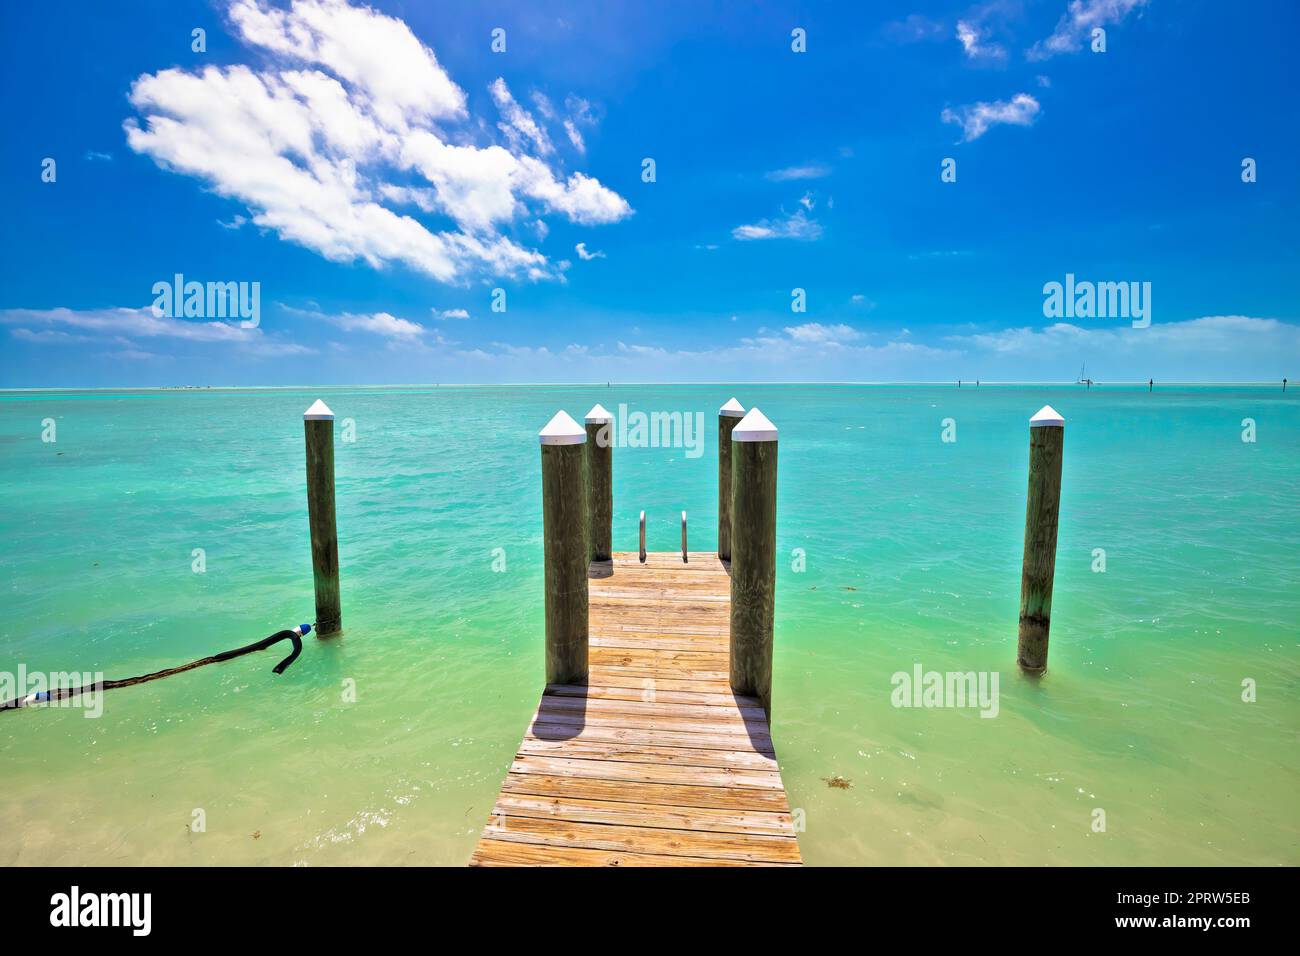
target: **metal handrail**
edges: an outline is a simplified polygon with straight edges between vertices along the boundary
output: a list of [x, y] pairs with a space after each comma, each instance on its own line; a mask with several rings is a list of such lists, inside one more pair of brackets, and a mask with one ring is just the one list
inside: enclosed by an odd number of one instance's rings
[[644, 509], [640, 513], [640, 549], [639, 558], [641, 563], [645, 563], [647, 558], [646, 545], [646, 515]]
[[681, 511], [681, 539], [682, 559], [684, 563], [688, 563], [687, 530], [687, 515], [686, 511]]

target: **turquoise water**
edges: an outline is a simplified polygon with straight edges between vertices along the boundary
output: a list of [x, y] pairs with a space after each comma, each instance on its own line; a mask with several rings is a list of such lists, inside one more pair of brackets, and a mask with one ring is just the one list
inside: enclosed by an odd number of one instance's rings
[[[0, 393], [0, 588], [0, 670], [93, 671], [124, 678], [237, 646], [313, 617], [301, 413], [318, 396], [334, 408], [345, 636], [315, 641], [283, 676], [270, 674], [284, 647], [106, 696], [100, 719], [66, 708], [0, 714], [0, 864], [466, 863], [543, 683], [541, 527], [537, 431], [559, 407], [578, 417], [591, 406], [704, 413], [706, 442], [700, 458], [679, 447], [615, 450], [615, 549], [635, 550], [638, 511], [648, 511], [650, 550], [675, 550], [680, 510], [688, 511], [692, 549], [716, 544], [716, 408], [734, 393], [781, 428], [773, 729], [792, 806], [805, 813], [801, 847], [808, 864], [1300, 864], [1300, 549], [1300, 395], [1271, 388], [884, 387], [749, 385]], [[1049, 401], [1067, 420], [1050, 670], [1040, 681], [1020, 677], [1014, 663], [1030, 414]], [[891, 706], [891, 674], [924, 670], [999, 672], [998, 717], [958, 708], [902, 709]], [[58, 441], [42, 442], [43, 419], [55, 419]], [[1243, 418], [1255, 419], [1256, 442], [1242, 442]], [[945, 418], [956, 421], [956, 442], [941, 441]], [[1256, 702], [1242, 702], [1244, 679], [1256, 683]], [[206, 573], [191, 570], [197, 548], [205, 551]], [[505, 550], [506, 571], [492, 571], [496, 548]], [[340, 440], [350, 417], [356, 441]]]

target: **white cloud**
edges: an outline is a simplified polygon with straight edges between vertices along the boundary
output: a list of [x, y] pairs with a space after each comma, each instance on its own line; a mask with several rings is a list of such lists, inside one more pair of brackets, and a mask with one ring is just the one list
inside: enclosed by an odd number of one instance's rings
[[801, 208], [791, 215], [780, 219], [763, 219], [756, 223], [738, 226], [731, 231], [734, 238], [744, 241], [781, 239], [791, 239], [803, 241], [811, 241], [820, 238], [822, 231], [821, 225], [807, 216], [806, 210]]
[[1300, 327], [1273, 319], [1234, 315], [1202, 317], [1179, 322], [1155, 323], [1146, 328], [1135, 329], [1126, 326], [1086, 327], [1060, 322], [1043, 328], [1014, 328], [993, 332], [948, 337], [947, 342], [967, 344], [992, 352], [1022, 355], [1093, 352], [1107, 352], [1112, 356], [1156, 353], [1170, 357], [1183, 353], [1228, 354], [1255, 347], [1286, 354], [1300, 354]]
[[580, 152], [585, 152], [585, 141], [573, 121], [566, 118], [563, 122], [563, 126], [573, 146]]
[[787, 327], [783, 330], [793, 341], [804, 344], [842, 345], [863, 338], [862, 333], [845, 324], [836, 324], [807, 323], [793, 327]]
[[829, 176], [832, 171], [830, 167], [823, 164], [807, 164], [799, 166], [793, 166], [771, 171], [765, 174], [767, 179], [778, 182], [823, 178]]
[[1038, 101], [1027, 93], [1018, 93], [1009, 101], [979, 102], [954, 109], [946, 108], [941, 115], [941, 121], [960, 125], [963, 130], [962, 140], [968, 142], [977, 139], [994, 126], [1001, 124], [1027, 126], [1033, 123], [1040, 109]]
[[[269, 66], [209, 66], [196, 73], [173, 68], [136, 78], [129, 99], [140, 115], [125, 122], [128, 144], [165, 168], [201, 179], [216, 193], [244, 202], [254, 224], [338, 262], [363, 261], [376, 268], [399, 262], [441, 281], [463, 283], [477, 271], [535, 279], [558, 278], [561, 272], [539, 252], [523, 247], [497, 230], [516, 219], [554, 212], [582, 225], [613, 222], [632, 214], [626, 200], [580, 171], [562, 178], [544, 161], [522, 151], [526, 144], [544, 153], [549, 140], [499, 79], [491, 88], [505, 119], [506, 146], [471, 143], [473, 123], [452, 143], [446, 130], [467, 119], [465, 97], [428, 48], [400, 20], [337, 0], [295, 0], [284, 10], [261, 0], [233, 0], [229, 15], [240, 36]], [[455, 227], [436, 232], [388, 204], [450, 219]]]
[[986, 32], [978, 24], [964, 20], [958, 20], [956, 27], [956, 35], [969, 59], [1003, 59], [1007, 56], [1005, 49], [998, 44], [986, 42]]
[[77, 310], [62, 307], [44, 310], [22, 309], [0, 309], [0, 324], [18, 326], [11, 332], [15, 337], [30, 342], [46, 344], [70, 344], [74, 342], [87, 342], [131, 346], [134, 338], [178, 340], [202, 344], [230, 345], [257, 357], [311, 353], [314, 349], [269, 338], [260, 327], [249, 328], [217, 321], [185, 320], [155, 315], [148, 306], [139, 308], [112, 307], [99, 309]]
[[1094, 28], [1119, 23], [1132, 11], [1144, 6], [1148, 0], [1071, 0], [1051, 36], [1037, 43], [1027, 51], [1027, 58], [1033, 61], [1043, 60], [1058, 54], [1075, 52], [1081, 49]]
[[531, 142], [539, 154], [545, 156], [555, 151], [545, 130], [539, 126], [533, 116], [519, 105], [509, 90], [503, 78], [497, 78], [489, 87], [493, 99], [504, 120], [498, 126], [517, 150], [522, 150], [525, 146], [525, 141]]
[[411, 321], [394, 316], [386, 311], [367, 314], [344, 313], [323, 317], [328, 321], [347, 331], [361, 331], [380, 336], [384, 338], [411, 341], [419, 339], [427, 331], [425, 327]]
[[958, 378], [992, 381], [1073, 381], [1082, 360], [1098, 381], [1158, 381], [1181, 375], [1190, 381], [1280, 380], [1292, 355], [1300, 354], [1300, 326], [1274, 320], [1237, 316], [1217, 316], [1134, 329], [1128, 327], [1088, 328], [1064, 325], [949, 336], [927, 342], [904, 327], [876, 341], [847, 325], [809, 323], [738, 339], [734, 344], [695, 350], [678, 348], [669, 344], [623, 339], [609, 349], [591, 345], [576, 360], [574, 354], [541, 346], [519, 346], [495, 343], [489, 348], [456, 353], [457, 359], [476, 362], [479, 377], [496, 377], [504, 381], [717, 381], [721, 378], [740, 381], [954, 381]]
[[465, 115], [465, 94], [448, 76], [432, 53], [401, 20], [380, 14], [368, 7], [354, 7], [341, 0], [294, 0], [289, 10], [281, 10], [257, 0], [234, 0], [228, 14], [247, 42], [291, 60], [324, 67], [354, 88], [387, 128], [399, 128], [406, 122], [455, 119]]
[[440, 311], [435, 308], [430, 310], [433, 318], [438, 320], [459, 319], [469, 319], [470, 315], [466, 309], [459, 308]]
[[585, 243], [581, 242], [574, 247], [581, 260], [588, 261], [599, 258], [606, 258], [605, 252], [599, 251], [588, 251]]

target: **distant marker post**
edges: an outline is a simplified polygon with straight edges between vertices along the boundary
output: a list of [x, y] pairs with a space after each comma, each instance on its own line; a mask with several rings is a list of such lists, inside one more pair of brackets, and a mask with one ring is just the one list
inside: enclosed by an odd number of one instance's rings
[[725, 561], [730, 561], [732, 548], [732, 431], [745, 414], [743, 406], [733, 397], [719, 409], [718, 426], [718, 557]]
[[736, 424], [730, 436], [732, 443], [732, 533], [730, 631], [729, 644], [730, 685], [734, 693], [758, 697], [770, 721], [775, 592], [776, 531], [777, 428], [755, 407]]
[[1030, 452], [1018, 639], [1018, 664], [1027, 673], [1039, 674], [1046, 670], [1058, 526], [1062, 469], [1064, 419], [1050, 406], [1044, 406], [1030, 419]]
[[583, 683], [588, 677], [588, 584], [589, 544], [587, 527], [587, 431], [561, 409], [540, 432], [544, 539], [545, 621], [545, 662], [547, 683]]
[[341, 613], [339, 567], [335, 503], [334, 446], [334, 414], [323, 401], [317, 400], [304, 414], [307, 490], [316, 612], [316, 633], [321, 639], [341, 632]]
[[613, 417], [602, 405], [597, 404], [587, 414], [585, 419], [588, 477], [588, 519], [590, 538], [590, 561], [610, 561], [612, 551], [612, 471]]

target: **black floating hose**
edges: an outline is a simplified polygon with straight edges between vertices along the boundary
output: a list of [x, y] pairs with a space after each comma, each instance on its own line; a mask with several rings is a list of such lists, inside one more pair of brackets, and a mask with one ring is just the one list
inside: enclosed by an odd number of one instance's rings
[[119, 680], [110, 680], [74, 688], [60, 688], [29, 695], [0, 704], [0, 712], [19, 709], [32, 704], [45, 703], [72, 698], [86, 691], [107, 690], [136, 685], [170, 676], [211, 664], [227, 661], [252, 652], [264, 650], [283, 640], [291, 640], [293, 647], [292, 652], [272, 669], [274, 674], [281, 674], [298, 658], [302, 649], [302, 637], [311, 631], [313, 625], [303, 624], [294, 629], [282, 630], [256, 642], [182, 665], [135, 677]]

